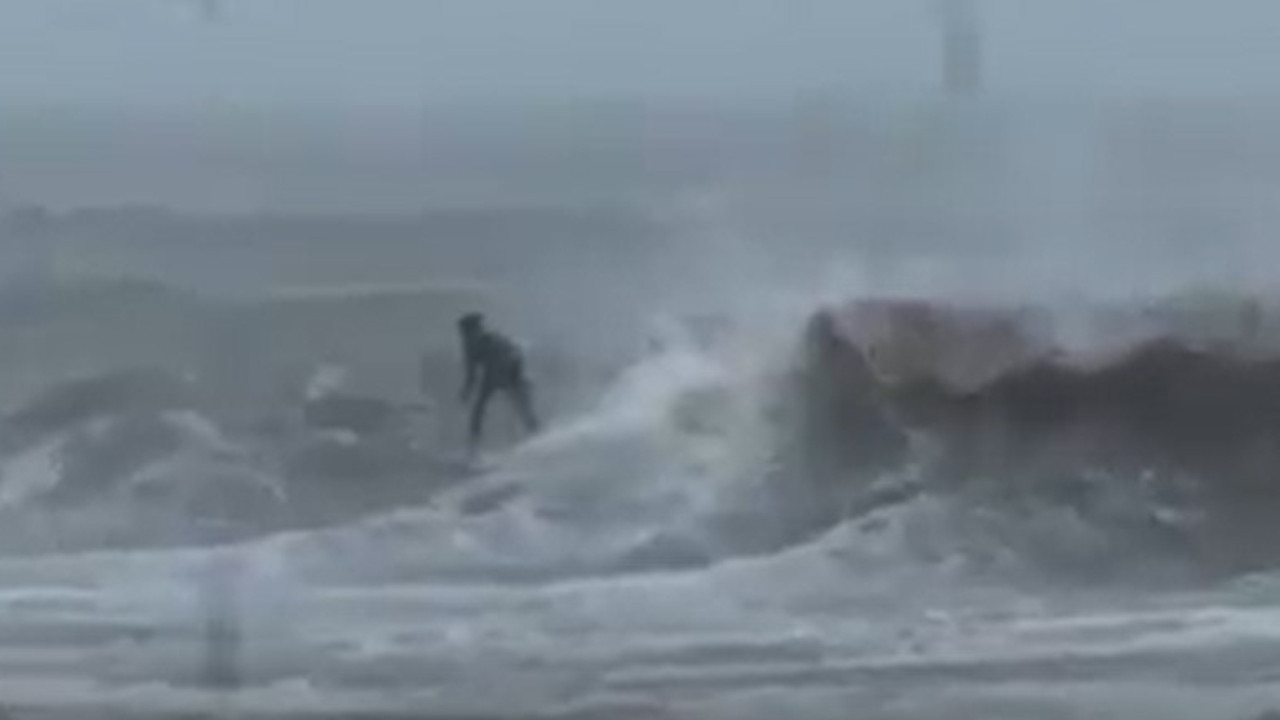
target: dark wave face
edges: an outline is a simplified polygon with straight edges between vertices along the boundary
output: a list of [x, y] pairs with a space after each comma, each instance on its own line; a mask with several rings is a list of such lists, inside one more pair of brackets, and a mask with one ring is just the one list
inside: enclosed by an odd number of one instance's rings
[[[1175, 552], [1214, 572], [1274, 565], [1280, 552], [1280, 358], [1267, 354], [1247, 332], [1237, 343], [1208, 346], [1168, 328], [1099, 354], [1056, 344], [1040, 313], [965, 310], [917, 303], [857, 303], [816, 317], [809, 330], [810, 349], [820, 359], [810, 366], [827, 405], [822, 443], [814, 452], [829, 459], [834, 451], [852, 454], [854, 463], [881, 462], [886, 455], [905, 464], [909, 457], [891, 439], [909, 431], [930, 448], [930, 486], [935, 490], [1012, 510], [1031, 502], [1064, 505], [1113, 532], [1116, 553]], [[1115, 508], [1118, 496], [1127, 496], [1128, 508]]]

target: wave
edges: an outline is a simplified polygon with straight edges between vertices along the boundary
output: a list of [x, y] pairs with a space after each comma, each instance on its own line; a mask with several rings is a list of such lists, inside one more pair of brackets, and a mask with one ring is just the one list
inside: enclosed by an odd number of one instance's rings
[[[445, 474], [445, 468], [432, 464], [403, 437], [388, 434], [385, 428], [340, 423], [350, 412], [313, 412], [312, 405], [345, 409], [351, 405], [351, 398], [325, 396], [302, 404], [295, 423], [236, 426], [210, 406], [199, 382], [161, 369], [131, 368], [68, 381], [49, 387], [0, 420], [0, 548], [6, 551], [66, 551], [106, 547], [161, 546], [232, 541], [294, 527], [322, 524], [422, 499]], [[380, 406], [377, 399], [364, 399], [362, 405]]]
[[[1052, 313], [1003, 312], [909, 304], [852, 305], [825, 313], [810, 327], [811, 348], [823, 360], [816, 367], [823, 385], [852, 384], [860, 394], [838, 399], [837, 409], [864, 419], [875, 418], [879, 432], [911, 434], [929, 448], [928, 491], [1012, 514], [1050, 508], [1069, 513], [1098, 533], [1096, 560], [1176, 554], [1211, 572], [1232, 572], [1273, 564], [1280, 543], [1274, 499], [1280, 431], [1280, 360], [1268, 353], [1258, 305], [1245, 302], [1236, 334], [1207, 340], [1172, 324], [1152, 322], [1153, 312], [1130, 312], [1128, 332], [1108, 334], [1106, 345], [1077, 343], [1081, 335], [1056, 333]], [[1101, 310], [1096, 323], [1114, 330], [1117, 314]]]
[[[1212, 572], [1238, 572], [1273, 563], [1276, 519], [1268, 508], [1275, 456], [1280, 371], [1254, 301], [1206, 306], [1178, 300], [1082, 308], [980, 306], [906, 299], [865, 299], [785, 317], [762, 330], [755, 312], [659, 325], [660, 336], [587, 405], [560, 411], [543, 436], [492, 457], [482, 469], [464, 467], [449, 455], [458, 438], [423, 429], [442, 418], [439, 405], [403, 403], [357, 384], [386, 366], [388, 352], [353, 330], [359, 357], [304, 357], [285, 337], [308, 299], [254, 304], [257, 322], [278, 311], [284, 319], [281, 343], [238, 348], [243, 357], [123, 368], [58, 379], [15, 406], [0, 430], [0, 550], [43, 551], [237, 541], [266, 535], [305, 572], [329, 579], [442, 577], [526, 580], [712, 566], [740, 558], [780, 556], [796, 548], [855, 555], [909, 526], [929, 539], [900, 557], [961, 556], [966, 564], [1114, 576], [1166, 563]], [[193, 300], [191, 306], [226, 320], [229, 306]], [[269, 389], [283, 366], [293, 367], [287, 390]], [[367, 294], [357, 293], [354, 322], [365, 325]], [[442, 376], [454, 361], [451, 345], [441, 348]], [[316, 316], [345, 307], [338, 294]], [[269, 366], [283, 344], [290, 361]]]
[[[596, 405], [498, 459], [485, 475], [438, 495], [429, 506], [290, 540], [302, 563], [321, 573], [367, 572], [386, 579], [416, 577], [423, 574], [480, 577], [539, 578], [704, 565], [729, 553], [711, 518], [724, 511], [728, 494], [757, 464], [744, 444], [755, 430], [743, 405], [753, 402], [751, 385], [714, 358], [682, 346], [668, 348], [630, 367]], [[767, 517], [767, 508], [758, 507], [759, 517]]]

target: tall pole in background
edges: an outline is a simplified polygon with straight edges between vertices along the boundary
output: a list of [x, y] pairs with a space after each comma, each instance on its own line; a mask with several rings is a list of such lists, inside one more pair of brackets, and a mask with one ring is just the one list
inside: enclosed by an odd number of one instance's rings
[[943, 44], [942, 55], [944, 85], [949, 96], [965, 97], [975, 95], [982, 90], [983, 57], [980, 24], [975, 0], [942, 0], [940, 10], [942, 21]]

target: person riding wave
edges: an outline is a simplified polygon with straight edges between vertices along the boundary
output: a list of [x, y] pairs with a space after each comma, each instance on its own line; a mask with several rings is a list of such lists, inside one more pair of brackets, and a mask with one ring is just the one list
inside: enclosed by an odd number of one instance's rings
[[469, 450], [473, 455], [480, 441], [488, 404], [496, 392], [505, 394], [528, 432], [537, 433], [540, 424], [533, 406], [532, 388], [525, 372], [523, 355], [519, 347], [507, 337], [486, 327], [484, 315], [473, 312], [460, 317], [457, 324], [462, 343], [465, 378], [461, 396], [464, 403], [470, 403]]

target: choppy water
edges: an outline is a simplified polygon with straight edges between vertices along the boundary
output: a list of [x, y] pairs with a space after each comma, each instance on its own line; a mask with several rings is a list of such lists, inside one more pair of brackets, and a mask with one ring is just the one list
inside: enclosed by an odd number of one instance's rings
[[[662, 261], [620, 252], [684, 223], [686, 207], [657, 223], [509, 212], [482, 219], [278, 223], [272, 219], [192, 228], [163, 219], [137, 239], [126, 221], [101, 238], [91, 217], [61, 246], [74, 270], [138, 271], [212, 288], [423, 277], [449, 282], [217, 301], [150, 285], [98, 285], [6, 296], [0, 302], [0, 400], [8, 410], [39, 391], [94, 372], [140, 364], [198, 378], [198, 398], [141, 426], [86, 423], [81, 452], [97, 438], [125, 438], [161, 459], [138, 470], [104, 461], [74, 469], [94, 501], [57, 514], [30, 509], [29, 499], [58, 484], [68, 468], [57, 459], [62, 433], [7, 454], [0, 485], [0, 703], [19, 717], [126, 715], [1245, 720], [1280, 707], [1280, 580], [1274, 573], [1192, 581], [1177, 562], [1127, 552], [1090, 519], [1047, 501], [1013, 514], [926, 489], [865, 514], [845, 516], [857, 499], [812, 486], [776, 452], [795, 431], [776, 401], [805, 318], [822, 301], [862, 290], [1019, 297], [1048, 290], [1126, 294], [1195, 280], [1267, 282], [1275, 223], [1269, 131], [1193, 114], [1171, 123], [1160, 112], [1098, 119], [1087, 130], [1024, 122], [1023, 133], [954, 132], [910, 112], [829, 140], [829, 154], [850, 175], [766, 176], [774, 159], [735, 165], [754, 146], [727, 146], [653, 197], [679, 196], [698, 186], [694, 222], [667, 238]], [[457, 445], [456, 350], [448, 328], [457, 311], [493, 306], [519, 332], [525, 329], [551, 423], [546, 434], [510, 453], [496, 453], [483, 474], [393, 507], [353, 507], [375, 485], [373, 471], [322, 486], [340, 499], [323, 524], [269, 533], [216, 549], [192, 547], [190, 504], [141, 510], [133, 490], [241, 486], [245, 480], [280, 487], [274, 447], [245, 441], [260, 421], [288, 420], [314, 371], [325, 363], [347, 368], [357, 391], [395, 399], [416, 394], [416, 357], [426, 351], [440, 376], [428, 389], [437, 423], [417, 429], [446, 457]], [[665, 311], [712, 308], [731, 319], [727, 341], [709, 348], [679, 335], [652, 337], [644, 321]], [[536, 236], [521, 252], [422, 254], [424, 226], [462, 246]], [[193, 252], [167, 232], [254, 239]], [[913, 466], [862, 483], [918, 488]], [[584, 249], [623, 221], [622, 240], [596, 257]], [[834, 266], [846, 243], [866, 251], [849, 274]], [[801, 291], [781, 292], [771, 262]], [[519, 291], [494, 301], [494, 288], [519, 280]]]
[[[933, 718], [1249, 718], [1280, 705], [1280, 607], [1271, 574], [1232, 579], [1209, 588], [1163, 583], [1116, 580], [1076, 585], [1035, 567], [1019, 549], [1033, 535], [1088, 554], [1106, 541], [1068, 513], [1009, 519], [931, 493], [826, 527], [796, 543], [776, 526], [809, 517], [781, 501], [808, 491], [778, 468], [770, 451], [780, 429], [766, 408], [795, 343], [763, 324], [709, 349], [676, 336], [630, 365], [595, 399], [561, 415], [544, 436], [494, 458], [487, 472], [421, 505], [221, 548], [54, 554], [0, 560], [0, 699], [20, 717], [116, 711], [132, 717], [199, 710], [269, 716], [375, 713], [446, 717]], [[6, 487], [15, 493], [40, 483], [39, 452], [8, 472]]]

